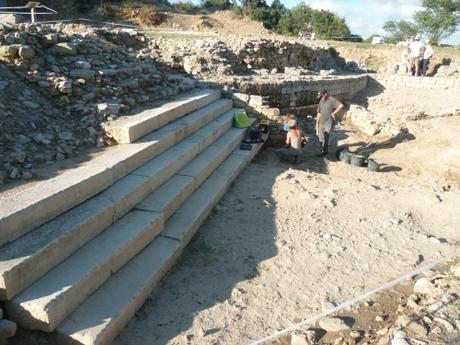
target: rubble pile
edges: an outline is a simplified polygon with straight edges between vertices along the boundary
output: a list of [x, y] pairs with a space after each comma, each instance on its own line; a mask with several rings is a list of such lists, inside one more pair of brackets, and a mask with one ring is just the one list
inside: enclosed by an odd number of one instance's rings
[[440, 344], [458, 344], [460, 340], [460, 311], [459, 307], [460, 283], [460, 265], [456, 264], [446, 271], [440, 273], [430, 270], [425, 271], [424, 276], [420, 276], [413, 281], [382, 292], [373, 299], [354, 306], [341, 313], [321, 319], [315, 327], [294, 332], [267, 344], [273, 345], [311, 345], [315, 344], [346, 345], [364, 344], [369, 345], [417, 345]]
[[327, 45], [321, 46], [309, 46], [293, 41], [278, 39], [269, 39], [238, 36], [229, 36], [223, 40], [217, 38], [213, 39], [192, 41], [185, 39], [180, 42], [167, 40], [162, 38], [151, 41], [151, 53], [158, 59], [175, 68], [182, 68], [188, 73], [201, 77], [211, 77], [244, 74], [273, 74], [287, 71], [293, 67], [306, 71], [311, 74], [317, 74], [322, 70], [341, 70], [347, 66], [344, 59], [338, 57], [337, 53]]
[[406, 130], [406, 126], [402, 118], [395, 118], [391, 116], [393, 114], [376, 113], [356, 104], [351, 104], [345, 114], [344, 119], [356, 127], [362, 132], [369, 136], [373, 136], [378, 135], [384, 137], [393, 137]]
[[0, 26], [0, 121], [2, 129], [0, 133], [0, 183], [8, 179], [28, 179], [33, 177], [37, 165], [76, 156], [83, 147], [111, 145], [110, 138], [105, 138], [101, 124], [133, 109], [137, 106], [175, 95], [195, 87], [195, 82], [189, 78], [172, 73], [170, 68], [141, 53], [147, 46], [147, 37], [135, 30], [117, 30], [78, 25], [46, 25], [21, 24], [13, 26]]
[[459, 78], [460, 78], [460, 63], [451, 62], [449, 65], [441, 65], [438, 69], [436, 73], [437, 78], [438, 77]]

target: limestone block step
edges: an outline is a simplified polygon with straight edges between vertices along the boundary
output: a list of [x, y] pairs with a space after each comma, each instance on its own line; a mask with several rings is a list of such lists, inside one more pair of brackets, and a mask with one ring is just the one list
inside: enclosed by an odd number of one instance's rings
[[145, 300], [163, 276], [170, 268], [180, 253], [179, 241], [162, 237], [158, 237], [125, 266], [115, 274], [58, 326], [55, 332], [59, 344], [81, 344], [108, 345], [129, 321], [137, 310], [141, 307]]
[[48, 332], [53, 331], [60, 322], [106, 280], [111, 272], [115, 272], [152, 240], [162, 229], [162, 219], [167, 219], [198, 186], [193, 175], [201, 182], [209, 176], [212, 172], [240, 143], [246, 131], [240, 129], [232, 128], [178, 173], [188, 173], [193, 176], [175, 175], [154, 192], [144, 201], [146, 207], [136, 206], [143, 211], [131, 211], [116, 223], [81, 248], [59, 265], [50, 271], [10, 301], [5, 302], [10, 318], [26, 329], [36, 329]]
[[144, 137], [138, 142], [128, 145], [118, 145], [107, 152], [74, 169], [68, 170], [54, 178], [39, 182], [17, 194], [13, 194], [3, 198], [0, 204], [0, 245], [12, 241], [88, 199], [108, 187], [128, 173], [181, 140], [221, 114], [231, 109], [232, 104], [230, 100], [220, 99]]
[[125, 117], [114, 122], [105, 128], [107, 133], [115, 139], [119, 143], [130, 143], [135, 141], [145, 135], [167, 124], [216, 100], [221, 97], [221, 91], [218, 89], [206, 89], [204, 90], [195, 90], [181, 95], [175, 99], [153, 109], [146, 110], [138, 114]]
[[189, 136], [178, 144], [149, 161], [108, 188], [97, 197], [89, 200], [74, 208], [13, 242], [7, 244], [0, 248], [0, 298], [9, 300], [18, 293], [63, 260], [88, 241], [125, 214], [154, 190], [187, 164], [200, 152], [231, 128], [234, 111], [228, 111]]
[[195, 189], [199, 187], [222, 162], [241, 142], [245, 135], [245, 131], [240, 129], [232, 128], [228, 132], [195, 158], [192, 162], [182, 169], [153, 193], [136, 206], [136, 208], [142, 210], [160, 212], [162, 213], [167, 220], [173, 213], [190, 195]]
[[219, 201], [234, 180], [258, 151], [261, 145], [260, 143], [249, 153], [241, 155], [238, 149], [228, 157], [210, 177], [203, 183], [199, 189], [188, 198], [166, 223], [165, 228], [162, 233], [163, 236], [180, 241], [182, 248], [186, 246], [197, 230], [208, 216], [214, 207]]
[[190, 197], [172, 216], [165, 224], [165, 230], [150, 244], [127, 264], [106, 281], [102, 286], [83, 303], [57, 327], [56, 334], [60, 344], [108, 345], [129, 321], [134, 314], [141, 306], [164, 274], [168, 271], [185, 246], [209, 213], [219, 200], [239, 173], [258, 151], [262, 144], [257, 144], [251, 152], [240, 154], [238, 149], [232, 153], [212, 175]]
[[41, 278], [5, 304], [10, 319], [16, 320], [19, 325], [27, 329], [36, 329], [48, 332], [53, 331], [61, 321], [92, 293], [115, 272], [139, 252], [158, 235], [163, 228], [163, 216], [159, 213], [133, 210], [103, 232]]

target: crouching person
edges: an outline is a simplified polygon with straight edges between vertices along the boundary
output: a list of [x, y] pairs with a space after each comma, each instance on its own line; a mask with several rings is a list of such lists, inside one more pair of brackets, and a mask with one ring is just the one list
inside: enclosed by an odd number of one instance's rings
[[296, 120], [291, 119], [288, 122], [289, 131], [286, 137], [286, 147], [278, 149], [274, 152], [282, 159], [289, 160], [293, 163], [299, 163], [299, 157], [302, 153], [302, 147], [306, 144], [307, 140], [304, 133], [298, 125]]

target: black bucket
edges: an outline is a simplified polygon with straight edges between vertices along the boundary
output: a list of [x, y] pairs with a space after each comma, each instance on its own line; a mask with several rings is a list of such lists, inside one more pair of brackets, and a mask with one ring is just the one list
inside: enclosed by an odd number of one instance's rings
[[381, 165], [381, 163], [376, 160], [369, 158], [368, 163], [368, 170], [370, 171], [377, 172], [379, 169]]
[[363, 166], [365, 159], [365, 157], [360, 155], [352, 154], [351, 153], [350, 163], [351, 165], [359, 167]]
[[350, 164], [350, 162], [352, 154], [349, 152], [345, 150], [341, 152], [340, 151], [340, 156], [339, 158], [343, 163]]

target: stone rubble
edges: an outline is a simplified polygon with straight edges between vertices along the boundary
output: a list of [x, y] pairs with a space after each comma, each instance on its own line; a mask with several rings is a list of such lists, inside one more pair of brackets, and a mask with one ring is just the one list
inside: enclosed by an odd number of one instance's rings
[[[352, 309], [352, 313], [357, 313], [356, 323], [352, 326], [346, 324], [343, 317], [340, 313], [322, 319], [317, 323], [318, 327], [305, 330], [300, 330], [268, 343], [272, 345], [285, 344], [289, 345], [302, 344], [319, 344], [330, 345], [334, 344], [399, 345], [460, 344], [460, 313], [458, 301], [460, 294], [460, 263], [455, 263], [448, 268], [446, 274], [438, 274], [431, 272], [426, 277], [419, 277], [408, 283], [412, 288], [412, 292], [395, 300], [393, 305], [398, 307], [394, 315], [383, 315], [381, 301], [377, 295], [376, 304], [364, 302]], [[378, 312], [377, 316], [363, 324], [360, 320], [363, 316], [360, 307], [372, 312]], [[399, 289], [391, 289], [382, 293], [386, 295], [385, 302], [390, 295], [395, 299], [394, 291]], [[350, 310], [344, 314], [350, 319]], [[410, 290], [409, 286], [406, 290]]]
[[402, 120], [392, 117], [392, 114], [374, 113], [359, 105], [351, 104], [346, 112], [343, 119], [350, 122], [354, 126], [367, 135], [372, 136], [379, 135], [383, 137], [393, 137], [406, 130], [405, 124]]
[[72, 24], [42, 25], [20, 24], [0, 27], [0, 121], [2, 128], [0, 135], [0, 185], [8, 180], [31, 179], [37, 173], [36, 169], [46, 163], [76, 157], [82, 150], [96, 146], [100, 147], [114, 143], [104, 134], [103, 123], [116, 119], [119, 115], [134, 111], [136, 107], [151, 104], [155, 101], [179, 94], [196, 87], [195, 81], [177, 72], [148, 56], [142, 56], [138, 53], [147, 46], [147, 39], [144, 34], [135, 30], [109, 29]]

